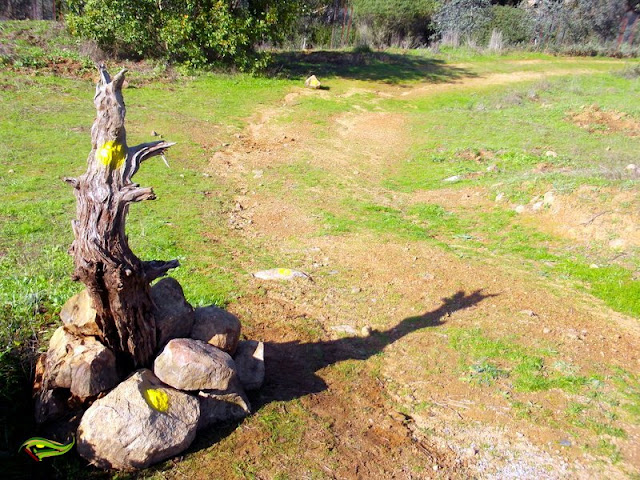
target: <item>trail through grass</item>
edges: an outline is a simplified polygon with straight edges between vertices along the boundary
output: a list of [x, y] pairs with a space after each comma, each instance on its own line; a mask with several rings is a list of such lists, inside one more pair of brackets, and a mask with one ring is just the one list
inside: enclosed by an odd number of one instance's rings
[[[630, 131], [579, 126], [573, 117], [597, 104], [599, 110], [640, 122], [640, 81], [615, 74], [625, 63], [599, 59], [562, 59], [533, 54], [479, 57], [445, 50], [439, 57], [420, 52], [286, 54], [281, 57], [278, 79], [214, 74], [152, 83], [133, 76], [125, 94], [130, 145], [150, 140], [152, 131], [178, 143], [169, 153], [169, 169], [160, 161], [146, 162], [136, 178], [142, 185], [154, 187], [159, 200], [132, 207], [127, 227], [132, 248], [143, 260], [179, 258], [182, 266], [174, 272], [192, 305], [213, 303], [248, 309], [247, 327], [256, 332], [282, 308], [287, 315], [276, 322], [278, 342], [321, 342], [331, 335], [333, 322], [379, 322], [383, 331], [393, 328], [417, 301], [412, 290], [425, 289], [424, 298], [441, 292], [438, 285], [409, 283], [418, 256], [407, 262], [403, 256], [395, 276], [372, 273], [378, 265], [350, 265], [351, 257], [336, 253], [368, 238], [371, 255], [380, 250], [431, 252], [433, 270], [441, 263], [469, 266], [469, 273], [452, 272], [448, 290], [489, 269], [501, 272], [500, 286], [515, 282], [565, 299], [574, 294], [577, 309], [611, 310], [640, 319], [640, 285], [634, 272], [640, 263], [636, 244], [629, 243], [619, 258], [606, 241], [576, 242], [539, 227], [554, 205], [542, 205], [538, 218], [531, 207], [551, 191], [559, 202], [577, 195], [585, 185], [601, 196], [603, 210], [617, 193], [628, 194], [628, 209], [636, 208], [637, 179], [625, 169], [638, 151], [638, 136]], [[534, 325], [535, 337], [521, 335], [511, 303], [496, 295], [494, 316], [485, 304], [455, 308], [421, 328], [360, 361], [357, 355], [329, 364], [318, 374], [330, 386], [317, 394], [280, 402], [257, 397], [260, 410], [237, 429], [226, 427], [199, 442], [182, 467], [208, 474], [218, 458], [225, 459], [228, 478], [295, 478], [301, 470], [319, 478], [347, 470], [345, 440], [354, 428], [341, 418], [333, 422], [322, 416], [371, 395], [370, 381], [386, 403], [409, 415], [399, 425], [406, 429], [411, 417], [428, 416], [439, 401], [401, 383], [407, 378], [502, 403], [509, 421], [566, 433], [579, 449], [626, 471], [633, 427], [640, 414], [638, 369], [618, 356], [594, 361], [571, 342], [538, 334], [544, 325]], [[34, 353], [58, 323], [59, 307], [81, 287], [69, 280], [73, 264], [66, 251], [72, 240], [69, 222], [74, 216], [74, 196], [60, 178], [81, 174], [89, 149], [89, 130], [94, 114], [90, 81], [23, 73], [20, 57], [13, 55], [9, 69], [0, 73], [0, 208], [0, 398], [8, 405], [3, 418], [27, 414], [29, 362], [19, 361]], [[383, 159], [344, 133], [361, 127], [352, 119], [377, 119], [380, 136], [387, 131], [384, 121], [399, 116], [406, 136], [397, 151], [385, 150]], [[269, 285], [254, 289], [245, 266], [295, 266], [296, 262], [319, 266], [311, 286]], [[237, 231], [229, 226], [230, 213], [272, 201], [275, 206], [265, 222], [253, 221]], [[270, 231], [268, 222], [284, 223], [289, 205], [309, 218], [309, 232]], [[300, 78], [319, 66], [326, 67], [324, 81], [329, 90], [297, 94]], [[405, 445], [393, 436], [382, 437], [374, 420], [370, 426], [358, 425], [355, 448], [377, 438]], [[259, 128], [299, 134], [287, 153], [277, 137], [260, 143]], [[431, 462], [407, 450], [412, 469], [432, 469]], [[274, 149], [278, 155], [254, 172], [252, 160]], [[536, 81], [516, 81], [521, 73], [560, 75]], [[7, 422], [6, 435], [13, 441], [27, 432]], [[365, 405], [361, 418], [382, 409], [384, 422], [390, 416], [378, 405]], [[180, 475], [166, 465], [149, 474], [159, 477]], [[78, 477], [84, 470], [71, 462], [61, 470]], [[391, 401], [395, 383], [408, 394]], [[399, 365], [405, 369], [391, 380], [385, 377]], [[397, 451], [370, 442], [390, 457]], [[515, 205], [527, 206], [527, 216], [515, 213]], [[211, 161], [228, 158], [228, 167]], [[458, 200], [467, 192], [473, 203]], [[259, 122], [262, 112], [276, 112]], [[381, 341], [374, 331], [369, 341]]]

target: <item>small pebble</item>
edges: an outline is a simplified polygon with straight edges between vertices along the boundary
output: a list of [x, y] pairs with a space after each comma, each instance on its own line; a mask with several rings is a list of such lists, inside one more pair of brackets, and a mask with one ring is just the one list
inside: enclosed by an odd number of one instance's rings
[[362, 328], [361, 331], [362, 336], [363, 336], [367, 337], [371, 335], [373, 330], [372, 329], [370, 326], [366, 326]]
[[462, 178], [462, 177], [458, 175], [454, 175], [454, 176], [449, 177], [442, 180], [444, 182], [451, 182], [451, 183], [460, 181]]
[[548, 334], [551, 333], [551, 329], [549, 328], [544, 328], [543, 331], [544, 334]]
[[514, 209], [516, 213], [521, 214], [525, 212], [526, 208], [524, 205], [519, 205]]

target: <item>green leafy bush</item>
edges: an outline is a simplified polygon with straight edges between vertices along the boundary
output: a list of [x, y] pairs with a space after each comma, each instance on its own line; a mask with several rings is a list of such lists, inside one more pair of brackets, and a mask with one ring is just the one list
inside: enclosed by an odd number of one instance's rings
[[504, 42], [508, 45], [516, 45], [529, 43], [532, 39], [533, 33], [533, 19], [528, 11], [520, 8], [496, 5], [491, 8], [491, 19], [485, 31], [486, 39], [490, 36], [492, 31], [496, 30], [502, 33]]
[[432, 31], [432, 17], [436, 9], [436, 2], [432, 0], [353, 0], [354, 12], [360, 30], [367, 30], [372, 38], [372, 43], [376, 46], [398, 46], [402, 44], [409, 46], [416, 46], [426, 43]]
[[68, 26], [72, 34], [95, 41], [101, 49], [110, 54], [124, 57], [139, 58], [146, 56], [156, 57], [162, 54], [158, 33], [160, 26], [160, 11], [155, 0], [67, 0], [68, 12], [65, 18]]
[[454, 32], [467, 38], [476, 40], [483, 35], [488, 30], [490, 35], [491, 29], [487, 29], [491, 20], [491, 0], [449, 0], [442, 3], [434, 17], [437, 32], [441, 35], [450, 34]]
[[626, 10], [626, 0], [575, 0], [569, 3], [561, 2], [554, 0], [539, 0], [537, 7], [532, 13], [535, 21], [535, 30], [538, 43], [543, 44], [563, 44], [567, 45], [580, 44], [587, 42], [605, 42], [613, 39], [617, 36], [621, 18]]
[[208, 65], [220, 65], [233, 66], [243, 70], [252, 70], [264, 66], [265, 58], [257, 52], [256, 45], [263, 43], [277, 44], [281, 42], [295, 18], [300, 4], [295, 1], [277, 0], [273, 1], [263, 0], [246, 1], [234, 0], [167, 0], [160, 2], [153, 0], [69, 0], [69, 11], [66, 17], [67, 23], [72, 33], [95, 41], [105, 51], [116, 56], [139, 58], [164, 58], [192, 67], [202, 67]]

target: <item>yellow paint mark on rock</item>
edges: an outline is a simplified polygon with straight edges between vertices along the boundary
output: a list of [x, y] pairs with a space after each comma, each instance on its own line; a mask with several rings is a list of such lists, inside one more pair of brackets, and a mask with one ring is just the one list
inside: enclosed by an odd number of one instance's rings
[[126, 151], [122, 144], [120, 144], [114, 141], [107, 141], [100, 147], [96, 151], [95, 155], [96, 159], [104, 165], [114, 170], [121, 168], [123, 166], [126, 155]]
[[291, 269], [281, 268], [279, 268], [277, 274], [283, 276], [287, 277], [291, 275], [292, 275], [292, 273]]
[[160, 389], [153, 389], [149, 388], [144, 391], [144, 397], [149, 406], [156, 410], [160, 412], [166, 412], [169, 408], [169, 397], [166, 392]]

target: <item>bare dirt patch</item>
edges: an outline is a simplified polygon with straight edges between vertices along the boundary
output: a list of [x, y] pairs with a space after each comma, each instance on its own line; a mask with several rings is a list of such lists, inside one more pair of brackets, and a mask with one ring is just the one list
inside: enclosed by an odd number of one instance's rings
[[530, 72], [522, 71], [507, 73], [502, 73], [490, 74], [482, 76], [465, 78], [449, 83], [435, 84], [431, 84], [411, 89], [402, 93], [401, 97], [410, 97], [436, 93], [457, 88], [470, 88], [494, 85], [502, 85], [520, 82], [539, 80], [555, 76], [576, 75], [590, 73], [593, 71], [587, 69], [579, 70], [562, 70], [558, 69], [547, 72]]
[[[386, 166], [397, 160], [407, 146], [406, 120], [401, 114], [355, 110], [328, 118], [330, 137], [317, 136], [307, 122], [283, 123], [277, 120], [303, 96], [317, 93], [301, 91], [288, 94], [282, 106], [262, 111], [243, 134], [212, 159], [211, 171], [229, 180], [239, 191], [234, 215], [241, 219], [240, 234], [249, 239], [260, 238], [261, 247], [293, 263], [287, 266], [308, 272], [314, 280], [289, 283], [265, 283], [252, 279], [249, 288], [256, 293], [239, 299], [229, 306], [245, 323], [247, 336], [267, 341], [267, 385], [254, 401], [258, 416], [274, 402], [299, 401], [305, 413], [306, 433], [298, 440], [309, 447], [288, 456], [260, 454], [268, 447], [268, 437], [256, 434], [255, 421], [235, 430], [218, 448], [233, 448], [247, 465], [259, 463], [263, 479], [284, 471], [295, 477], [301, 473], [299, 462], [329, 478], [591, 478], [605, 476], [621, 478], [640, 464], [639, 431], [626, 424], [627, 437], [612, 439], [624, 458], [616, 466], [591, 454], [598, 438], [586, 429], [580, 437], [567, 439], [565, 410], [575, 398], [560, 389], [523, 394], [501, 379], [498, 388], [488, 389], [466, 380], [461, 354], [451, 347], [452, 331], [479, 331], [491, 338], [504, 338], [530, 350], [550, 348], [575, 371], [606, 375], [610, 364], [636, 371], [640, 368], [640, 332], [636, 321], [608, 310], [591, 297], [549, 282], [522, 266], [504, 263], [501, 259], [469, 260], [462, 251], [446, 252], [426, 243], [396, 240], [370, 234], [319, 235], [322, 222], [312, 211], [315, 206], [296, 195], [290, 185], [276, 192], [258, 189], [276, 167], [307, 158], [309, 167], [341, 175], [350, 191], [388, 201], [392, 195], [379, 187]], [[578, 196], [560, 199], [551, 210], [537, 214], [536, 221], [554, 232], [570, 223], [585, 223], [574, 232], [563, 231], [572, 238], [604, 238], [622, 224], [630, 227], [637, 217], [619, 217], [604, 227], [605, 218]], [[492, 203], [481, 188], [451, 189], [397, 196], [394, 201], [437, 203], [447, 209], [488, 207]], [[460, 84], [429, 85], [405, 91], [409, 95], [423, 95], [442, 89], [486, 85], [487, 79], [467, 79]], [[229, 466], [209, 457], [193, 456], [202, 479], [212, 472], [228, 472]], [[342, 193], [323, 183], [309, 189], [321, 203], [338, 202]], [[489, 82], [506, 83], [543, 78], [545, 73], [492, 74]], [[630, 193], [613, 199], [617, 211], [637, 200]], [[624, 240], [636, 246], [638, 232], [629, 230]], [[247, 270], [271, 266], [247, 260]]]
[[570, 112], [569, 116], [572, 122], [581, 128], [585, 129], [592, 133], [601, 133], [605, 134], [620, 133], [634, 137], [640, 135], [640, 122], [631, 117], [626, 113], [613, 110], [607, 111], [602, 111], [598, 105], [584, 106], [579, 112]]
[[570, 195], [557, 196], [553, 205], [537, 214], [536, 222], [542, 230], [576, 241], [582, 245], [587, 246], [594, 242], [606, 245], [613, 250], [623, 251], [633, 247], [640, 247], [640, 199], [636, 190], [620, 191], [595, 187], [583, 186]]

